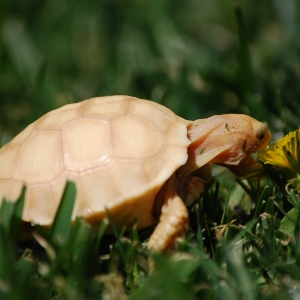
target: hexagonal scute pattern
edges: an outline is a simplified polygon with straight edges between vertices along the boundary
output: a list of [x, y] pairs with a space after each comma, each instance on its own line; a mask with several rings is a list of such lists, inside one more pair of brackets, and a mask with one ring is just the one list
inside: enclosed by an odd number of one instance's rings
[[162, 147], [164, 143], [164, 139], [163, 134], [149, 123], [141, 120], [140, 118], [135, 118], [130, 115], [125, 115], [115, 119], [112, 122], [113, 145], [115, 154], [118, 158], [141, 159], [157, 155]]
[[62, 143], [63, 147], [65, 170], [76, 172], [81, 171], [85, 171], [89, 169], [100, 167], [110, 162], [112, 158], [112, 147], [111, 126], [109, 121], [93, 118], [82, 117], [63, 130], [62, 135]]
[[[89, 99], [75, 104], [70, 104], [48, 113], [30, 125], [9, 143], [0, 149], [0, 205], [3, 198], [15, 201], [20, 194], [23, 184], [27, 185], [23, 215], [23, 221], [45, 225], [51, 225], [60, 201], [66, 181], [71, 180], [76, 183], [77, 191], [76, 201], [73, 213], [73, 219], [80, 215], [93, 222], [99, 222], [106, 214], [105, 208], [109, 209], [117, 220], [132, 222], [143, 211], [143, 207], [147, 210], [152, 207], [156, 194], [165, 181], [173, 174], [175, 170], [187, 161], [187, 148], [190, 143], [187, 137], [187, 122], [176, 115], [168, 109], [156, 103], [126, 96], [112, 96]], [[147, 212], [147, 220], [143, 219], [143, 224], [151, 224], [151, 213]], [[138, 205], [138, 210], [134, 209], [134, 205]]]
[[61, 135], [59, 130], [37, 130], [20, 146], [17, 164], [15, 169], [14, 178], [16, 180], [25, 182], [31, 184], [35, 184], [45, 182], [50, 182], [58, 176], [63, 171], [63, 157], [61, 143]]

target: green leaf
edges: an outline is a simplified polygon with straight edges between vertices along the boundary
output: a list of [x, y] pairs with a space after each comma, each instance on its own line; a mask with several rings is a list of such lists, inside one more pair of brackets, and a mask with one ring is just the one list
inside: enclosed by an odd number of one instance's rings
[[281, 222], [279, 230], [280, 231], [286, 234], [294, 234], [295, 230], [295, 225], [296, 227], [299, 212], [298, 212], [296, 208], [292, 208], [287, 214], [281, 221]]

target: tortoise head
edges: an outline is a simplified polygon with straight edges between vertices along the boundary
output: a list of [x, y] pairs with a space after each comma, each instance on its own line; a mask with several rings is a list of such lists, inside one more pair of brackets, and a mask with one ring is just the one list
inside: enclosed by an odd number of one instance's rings
[[202, 120], [197, 120], [188, 126], [188, 136], [191, 141], [188, 151], [189, 157], [187, 164], [188, 170], [192, 172], [208, 163], [213, 163], [225, 166], [238, 176], [244, 176], [254, 164], [254, 160], [251, 154], [266, 148], [271, 139], [271, 134], [266, 125], [247, 115], [235, 114], [228, 114], [226, 115], [218, 115]]

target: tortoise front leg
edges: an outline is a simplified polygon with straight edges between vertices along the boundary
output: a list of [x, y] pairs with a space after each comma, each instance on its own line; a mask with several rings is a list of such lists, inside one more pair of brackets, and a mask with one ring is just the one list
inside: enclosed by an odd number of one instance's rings
[[161, 211], [160, 220], [148, 243], [148, 247], [150, 250], [161, 251], [167, 251], [175, 248], [175, 242], [178, 237], [182, 237], [188, 230], [189, 218], [187, 209], [181, 198], [179, 196], [175, 191], [171, 191], [165, 198]]

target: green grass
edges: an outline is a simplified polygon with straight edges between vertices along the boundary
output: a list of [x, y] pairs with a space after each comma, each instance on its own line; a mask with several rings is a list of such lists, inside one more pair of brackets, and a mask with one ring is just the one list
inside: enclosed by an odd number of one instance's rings
[[[243, 1], [235, 2], [219, 0], [203, 1], [154, 0], [150, 1], [119, 0], [86, 1], [72, 0], [30, 1], [2, 0], [0, 6], [0, 144], [4, 144], [31, 122], [50, 110], [65, 104], [100, 95], [127, 94], [156, 101], [165, 105], [187, 119], [197, 119], [223, 113], [245, 113], [268, 123], [275, 139], [299, 127], [300, 99], [299, 36], [300, 32], [299, 3], [295, 1]], [[52, 228], [49, 232], [36, 225], [33, 242], [18, 242], [18, 230], [24, 198], [15, 204], [3, 202], [0, 211], [0, 299], [226, 299], [298, 299], [300, 291], [300, 236], [299, 191], [285, 192], [285, 183], [279, 174], [273, 172], [271, 178], [258, 183], [239, 180], [217, 169], [215, 179], [204, 194], [190, 210], [190, 229], [185, 239], [181, 241], [179, 250], [170, 255], [156, 254], [152, 257], [156, 266], [156, 272], [149, 276], [147, 241], [153, 229], [115, 232], [113, 236], [103, 235], [107, 224], [103, 223], [97, 235], [79, 218], [71, 228], [69, 222], [75, 190], [73, 184], [68, 185]]]
[[[114, 238], [103, 236], [107, 223], [103, 222], [97, 234], [92, 233], [91, 227], [79, 218], [71, 228], [70, 222], [76, 190], [74, 183], [68, 183], [52, 227], [49, 231], [39, 226], [35, 226], [34, 241], [17, 243], [20, 218], [24, 199], [23, 194], [17, 203], [3, 202], [0, 212], [0, 298], [5, 299], [96, 299], [100, 297], [112, 299], [196, 299], [295, 299], [299, 296], [300, 280], [300, 231], [299, 196], [293, 191], [283, 197], [282, 190], [270, 182], [268, 187], [253, 187], [251, 195], [255, 195], [255, 208], [248, 212], [241, 209], [237, 212], [230, 209], [233, 195], [235, 201], [250, 201], [251, 197], [241, 189], [237, 192], [231, 189], [228, 202], [228, 191], [218, 181], [214, 181], [211, 188], [200, 198], [190, 210], [191, 227], [185, 239], [181, 240], [179, 249], [171, 254], [150, 254], [145, 247], [152, 230], [146, 230], [139, 235], [136, 229], [128, 233], [115, 231]], [[149, 275], [148, 263], [149, 255], [155, 263], [156, 269], [153, 275]], [[235, 209], [241, 204], [236, 202]]]

